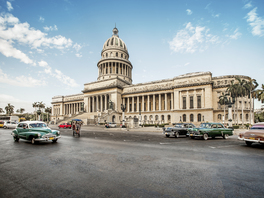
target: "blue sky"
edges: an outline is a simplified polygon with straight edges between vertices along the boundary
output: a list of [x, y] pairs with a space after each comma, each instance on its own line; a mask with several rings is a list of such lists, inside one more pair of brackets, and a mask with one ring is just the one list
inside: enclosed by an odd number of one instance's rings
[[[51, 106], [52, 97], [58, 95], [67, 95], [81, 93], [84, 83], [96, 81], [98, 76], [97, 63], [101, 58], [100, 54], [105, 41], [112, 36], [112, 29], [116, 26], [119, 31], [119, 36], [127, 45], [133, 67], [133, 84], [165, 79], [192, 72], [209, 71], [215, 76], [228, 75], [246, 75], [257, 80], [260, 85], [264, 83], [264, 0], [223, 0], [219, 1], [213, 0], [187, 0], [183, 1], [175, 0], [135, 0], [131, 1], [119, 0], [112, 1], [108, 0], [55, 0], [12, 0], [6, 1], [0, 0], [0, 107], [4, 108], [8, 103], [14, 104], [15, 109], [25, 108], [27, 112], [33, 112], [32, 103], [43, 101], [47, 106]], [[256, 101], [254, 106], [258, 108], [262, 105]]]

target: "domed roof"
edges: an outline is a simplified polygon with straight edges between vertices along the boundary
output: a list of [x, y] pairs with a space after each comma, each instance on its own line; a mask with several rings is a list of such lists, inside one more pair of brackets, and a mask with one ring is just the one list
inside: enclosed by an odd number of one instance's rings
[[123, 40], [119, 38], [118, 33], [118, 29], [115, 27], [113, 30], [113, 34], [111, 38], [107, 39], [107, 41], [105, 42], [103, 46], [103, 50], [108, 48], [117, 47], [123, 48], [123, 49], [127, 51], [127, 50], [126, 46]]

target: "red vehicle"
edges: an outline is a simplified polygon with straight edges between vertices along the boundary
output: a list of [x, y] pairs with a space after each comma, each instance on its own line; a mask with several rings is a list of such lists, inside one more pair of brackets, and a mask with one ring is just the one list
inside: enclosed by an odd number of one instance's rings
[[69, 128], [70, 129], [71, 128], [71, 124], [67, 123], [62, 123], [64, 124], [61, 124], [57, 127], [60, 128]]

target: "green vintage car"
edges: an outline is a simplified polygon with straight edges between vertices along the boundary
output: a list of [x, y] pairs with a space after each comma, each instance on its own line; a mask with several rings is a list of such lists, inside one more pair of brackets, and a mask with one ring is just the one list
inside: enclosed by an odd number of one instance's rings
[[26, 121], [18, 123], [18, 124], [15, 130], [13, 130], [11, 134], [13, 137], [15, 142], [18, 142], [20, 138], [22, 139], [31, 141], [32, 144], [35, 144], [37, 142], [44, 141], [48, 141], [57, 142], [57, 140], [61, 137], [60, 135], [60, 131], [56, 130], [51, 130], [46, 124], [46, 123], [39, 121]]
[[207, 140], [209, 137], [214, 138], [218, 136], [220, 136], [224, 138], [225, 139], [229, 138], [228, 137], [233, 135], [233, 129], [231, 128], [226, 128], [220, 123], [201, 123], [200, 127], [198, 128], [194, 128], [189, 130], [189, 138], [190, 136], [193, 140], [196, 137], [200, 137], [204, 139], [205, 140]]

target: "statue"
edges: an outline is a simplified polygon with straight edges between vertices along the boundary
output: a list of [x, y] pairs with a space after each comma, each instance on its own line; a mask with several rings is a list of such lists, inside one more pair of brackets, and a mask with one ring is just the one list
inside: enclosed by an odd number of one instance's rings
[[109, 109], [112, 109], [113, 111], [113, 103], [110, 99], [109, 104]]

